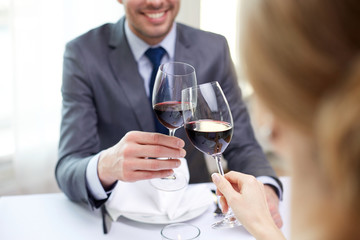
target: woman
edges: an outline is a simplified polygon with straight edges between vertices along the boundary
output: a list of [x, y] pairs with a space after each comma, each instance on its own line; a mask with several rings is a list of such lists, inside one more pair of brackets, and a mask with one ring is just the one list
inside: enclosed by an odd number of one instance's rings
[[[360, 2], [356, 0], [320, 0], [316, 1], [306, 0], [299, 1], [291, 0], [250, 0], [248, 4], [242, 52], [248, 76], [256, 93], [258, 103], [269, 111], [272, 121], [268, 122], [271, 128], [270, 140], [278, 154], [290, 162], [292, 181], [292, 239], [360, 239], [360, 70]], [[252, 177], [241, 173], [229, 172], [224, 178], [217, 174], [213, 174], [213, 181], [217, 185], [219, 193], [223, 195], [221, 203], [226, 211], [229, 204], [242, 224], [258, 239], [280, 239], [284, 238], [269, 216], [262, 185]]]

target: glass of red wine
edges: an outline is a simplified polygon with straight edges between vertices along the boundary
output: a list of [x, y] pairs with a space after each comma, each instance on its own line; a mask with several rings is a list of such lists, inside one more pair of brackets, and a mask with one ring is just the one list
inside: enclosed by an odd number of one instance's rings
[[[216, 161], [218, 171], [221, 175], [225, 175], [221, 163], [221, 156], [231, 141], [233, 132], [233, 121], [231, 112], [225, 96], [218, 82], [211, 82], [188, 88], [182, 91], [182, 103], [184, 123], [185, 130], [190, 141], [197, 149], [204, 153], [212, 156]], [[240, 224], [233, 214], [230, 208], [222, 221], [217, 222], [212, 225], [213, 228], [222, 228], [239, 226]]]
[[[186, 63], [180, 62], [170, 62], [160, 65], [158, 70], [154, 85], [152, 99], [152, 103], [155, 114], [162, 125], [169, 129], [169, 135], [174, 136], [176, 130], [184, 125], [182, 108], [181, 103], [181, 91], [186, 88], [196, 86], [197, 83], [195, 71], [194, 67]], [[166, 178], [159, 178], [150, 180], [151, 183], [155, 188], [166, 191], [177, 191], [187, 186], [188, 180], [186, 176], [179, 171]]]

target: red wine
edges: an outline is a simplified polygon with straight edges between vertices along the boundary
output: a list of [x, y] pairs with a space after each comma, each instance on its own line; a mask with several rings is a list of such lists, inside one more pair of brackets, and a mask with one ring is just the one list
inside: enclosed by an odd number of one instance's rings
[[154, 110], [159, 121], [166, 127], [172, 129], [176, 129], [182, 126], [184, 123], [183, 119], [182, 114], [181, 102], [171, 101], [167, 102], [165, 102], [159, 103], [153, 106]]
[[230, 123], [220, 121], [208, 120], [200, 120], [198, 121], [190, 122], [185, 125], [185, 129], [188, 136], [190, 140], [196, 148], [205, 153], [211, 155], [224, 153], [223, 152], [226, 148], [230, 142], [232, 137], [233, 129]]

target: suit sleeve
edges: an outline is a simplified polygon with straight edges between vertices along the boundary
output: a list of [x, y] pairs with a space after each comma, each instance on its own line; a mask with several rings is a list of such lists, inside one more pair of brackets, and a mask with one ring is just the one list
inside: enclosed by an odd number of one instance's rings
[[92, 207], [99, 207], [106, 199], [102, 201], [95, 201], [91, 196], [86, 185], [86, 169], [89, 162], [93, 155], [99, 152], [99, 140], [97, 132], [97, 114], [95, 108], [89, 76], [87, 76], [86, 59], [82, 57], [81, 48], [77, 46], [75, 42], [70, 42], [66, 47], [63, 64], [62, 101], [62, 114], [58, 158], [55, 173], [58, 184], [62, 191], [73, 201], [87, 203]]
[[229, 169], [253, 175], [256, 177], [261, 176], [268, 176], [274, 178], [282, 188], [281, 182], [280, 182], [265, 156], [260, 146], [255, 138], [248, 111], [246, 106], [242, 98], [242, 94], [237, 81], [237, 77], [234, 68], [227, 43], [225, 39], [224, 39], [222, 51], [223, 55], [222, 60], [224, 64], [222, 64], [223, 68], [219, 70], [223, 72], [221, 80], [219, 81], [230, 106], [234, 123], [234, 133], [231, 142], [225, 151], [224, 156], [228, 163], [228, 167]]

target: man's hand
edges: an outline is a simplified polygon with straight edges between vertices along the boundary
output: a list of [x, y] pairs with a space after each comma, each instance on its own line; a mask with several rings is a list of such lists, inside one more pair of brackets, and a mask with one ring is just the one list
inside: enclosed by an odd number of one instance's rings
[[[183, 148], [185, 144], [184, 141], [176, 137], [172, 137], [162, 134], [133, 131], [128, 133], [114, 146], [102, 152], [99, 159], [98, 168], [98, 172], [99, 178], [104, 188], [108, 187], [117, 180], [130, 182], [147, 179], [156, 178], [160, 178], [169, 176], [173, 173], [172, 169], [180, 166], [180, 160], [176, 158], [182, 158], [187, 154]], [[164, 160], [154, 159], [152, 158], [173, 158]]]
[[268, 206], [272, 217], [276, 225], [280, 228], [283, 226], [283, 222], [281, 216], [279, 212], [279, 199], [275, 191], [272, 187], [268, 185], [264, 185], [264, 188], [266, 196]]

